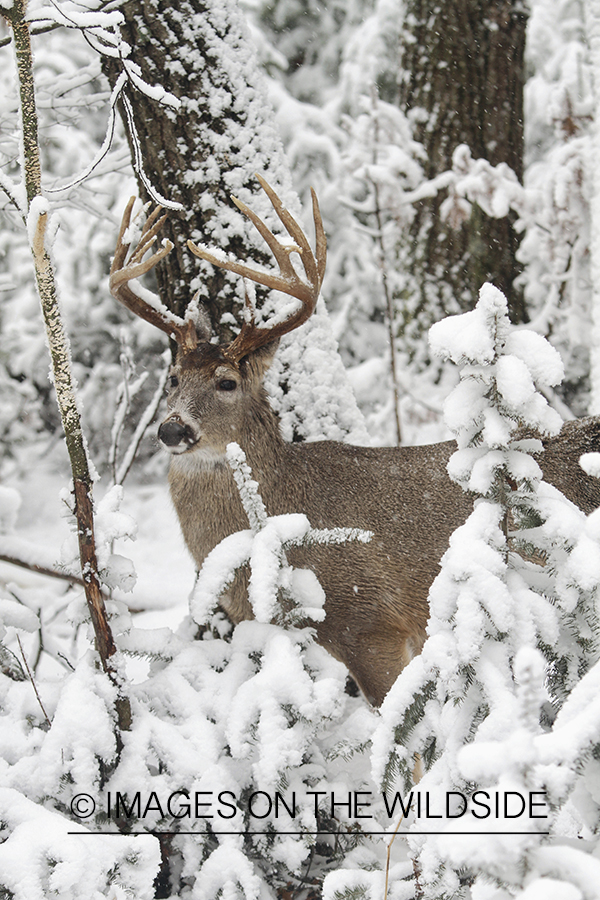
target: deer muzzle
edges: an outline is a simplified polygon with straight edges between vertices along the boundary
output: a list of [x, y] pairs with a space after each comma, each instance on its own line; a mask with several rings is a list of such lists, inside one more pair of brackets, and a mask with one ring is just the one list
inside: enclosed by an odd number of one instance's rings
[[196, 436], [190, 426], [183, 423], [177, 419], [172, 418], [167, 420], [161, 424], [158, 430], [158, 437], [160, 442], [171, 452], [183, 452], [195, 444], [197, 440]]

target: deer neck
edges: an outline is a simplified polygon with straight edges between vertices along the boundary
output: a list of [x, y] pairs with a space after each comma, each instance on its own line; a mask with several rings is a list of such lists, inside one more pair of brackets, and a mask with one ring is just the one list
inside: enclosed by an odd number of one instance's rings
[[244, 452], [254, 478], [259, 484], [259, 490], [265, 488], [271, 482], [281, 460], [286, 456], [289, 446], [281, 437], [279, 419], [272, 409], [265, 394], [250, 403], [240, 431], [235, 440]]
[[[242, 505], [232, 472], [224, 454], [208, 449], [172, 456], [169, 474], [170, 491], [180, 522], [184, 538], [197, 564], [201, 565], [206, 555], [220, 541], [228, 535], [248, 528], [248, 519]], [[289, 447], [281, 437], [278, 420], [265, 398], [263, 403], [259, 397], [250, 403], [241, 424], [232, 435], [232, 440], [239, 444], [246, 455], [253, 477], [259, 483], [259, 490], [269, 509], [273, 492], [278, 490], [273, 483], [275, 473], [287, 471], [284, 462]]]

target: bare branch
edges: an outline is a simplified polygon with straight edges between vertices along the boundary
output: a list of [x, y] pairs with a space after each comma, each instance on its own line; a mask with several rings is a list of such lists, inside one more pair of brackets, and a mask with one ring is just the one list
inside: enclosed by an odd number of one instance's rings
[[0, 561], [12, 565], [49, 577], [62, 580], [85, 587], [85, 583], [82, 577], [34, 563], [0, 552]]

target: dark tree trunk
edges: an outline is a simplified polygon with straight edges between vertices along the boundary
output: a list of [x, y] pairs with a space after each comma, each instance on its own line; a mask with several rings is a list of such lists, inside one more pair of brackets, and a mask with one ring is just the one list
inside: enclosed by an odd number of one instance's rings
[[[276, 270], [273, 258], [253, 226], [232, 203], [232, 194], [251, 206], [256, 213], [271, 224], [278, 221], [269, 202], [253, 175], [258, 172], [265, 176], [295, 217], [303, 218], [262, 80], [237, 0], [182, 0], [176, 4], [160, 0], [129, 0], [120, 8], [125, 18], [122, 35], [132, 48], [131, 60], [138, 65], [145, 84], [159, 85], [182, 102], [178, 112], [158, 102], [156, 90], [145, 94], [129, 81], [124, 89], [140, 146], [136, 148], [126, 110], [121, 108], [134, 159], [141, 158], [151, 186], [170, 201], [182, 203], [183, 211], [171, 211], [163, 232], [177, 248], [157, 267], [158, 290], [164, 303], [181, 316], [196, 290], [209, 313], [219, 342], [229, 341], [241, 324], [244, 290], [241, 278], [194, 258], [185, 245], [188, 238]], [[272, 403], [284, 420], [286, 436], [296, 440], [319, 436], [338, 439], [349, 434], [361, 436], [360, 417], [339, 359], [331, 365], [337, 352], [328, 320], [317, 312], [306, 326], [286, 338], [269, 373]], [[124, 68], [121, 60], [105, 59], [104, 67], [113, 86]], [[303, 408], [310, 393], [327, 413], [307, 416]], [[256, 286], [257, 306], [263, 304], [269, 292]], [[138, 177], [141, 197], [147, 196], [143, 181]], [[286, 352], [292, 341], [295, 350]], [[312, 353], [303, 352], [310, 345]]]
[[[227, 0], [183, 0], [177, 3], [131, 0], [120, 7], [126, 21], [122, 31], [124, 39], [134, 48], [131, 55], [147, 85], [159, 85], [182, 101], [177, 112], [129, 84], [125, 89], [131, 105], [144, 168], [153, 187], [168, 200], [181, 203], [184, 211], [172, 211], [162, 233], [174, 242], [175, 249], [157, 268], [158, 289], [164, 304], [181, 316], [196, 289], [209, 310], [215, 331], [223, 341], [232, 338], [230, 313], [239, 320], [243, 294], [239, 278], [194, 258], [186, 246], [186, 239], [215, 245], [238, 256], [271, 265], [270, 255], [258, 247], [252, 228], [232, 204], [231, 194], [237, 194], [261, 213], [268, 212], [268, 202], [254, 196], [259, 189], [253, 174], [258, 170], [277, 188], [287, 187], [288, 177], [279, 140], [270, 122], [271, 114], [263, 96], [251, 51], [246, 42], [244, 22], [235, 4]], [[113, 86], [122, 68], [118, 61], [104, 57], [104, 68]], [[130, 146], [134, 141], [121, 105]], [[141, 197], [149, 199], [142, 181], [138, 178]]]
[[[429, 179], [451, 168], [453, 152], [459, 144], [468, 144], [473, 158], [484, 158], [492, 164], [507, 163], [521, 180], [523, 171], [523, 100], [525, 35], [527, 16], [523, 3], [518, 0], [454, 0], [448, 3], [433, 3], [429, 0], [407, 0], [400, 78], [392, 85], [387, 78], [381, 87], [388, 100], [391, 92], [415, 123], [415, 136], [425, 148], [424, 172]], [[523, 296], [515, 281], [521, 270], [516, 258], [519, 241], [512, 216], [496, 219], [488, 217], [479, 207], [473, 206], [470, 218], [458, 225], [443, 221], [439, 209], [446, 196], [446, 191], [418, 203], [404, 256], [418, 300], [404, 310], [406, 322], [428, 316], [433, 301], [437, 305], [436, 316], [474, 307], [481, 284], [489, 280], [506, 293], [513, 322], [528, 321]]]

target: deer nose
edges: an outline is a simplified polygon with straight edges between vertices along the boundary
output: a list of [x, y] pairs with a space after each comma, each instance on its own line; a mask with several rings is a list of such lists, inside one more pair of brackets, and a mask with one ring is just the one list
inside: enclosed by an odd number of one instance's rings
[[181, 423], [175, 420], [170, 420], [161, 424], [158, 430], [158, 436], [160, 441], [167, 446], [176, 446], [182, 442], [187, 435], [189, 429]]

